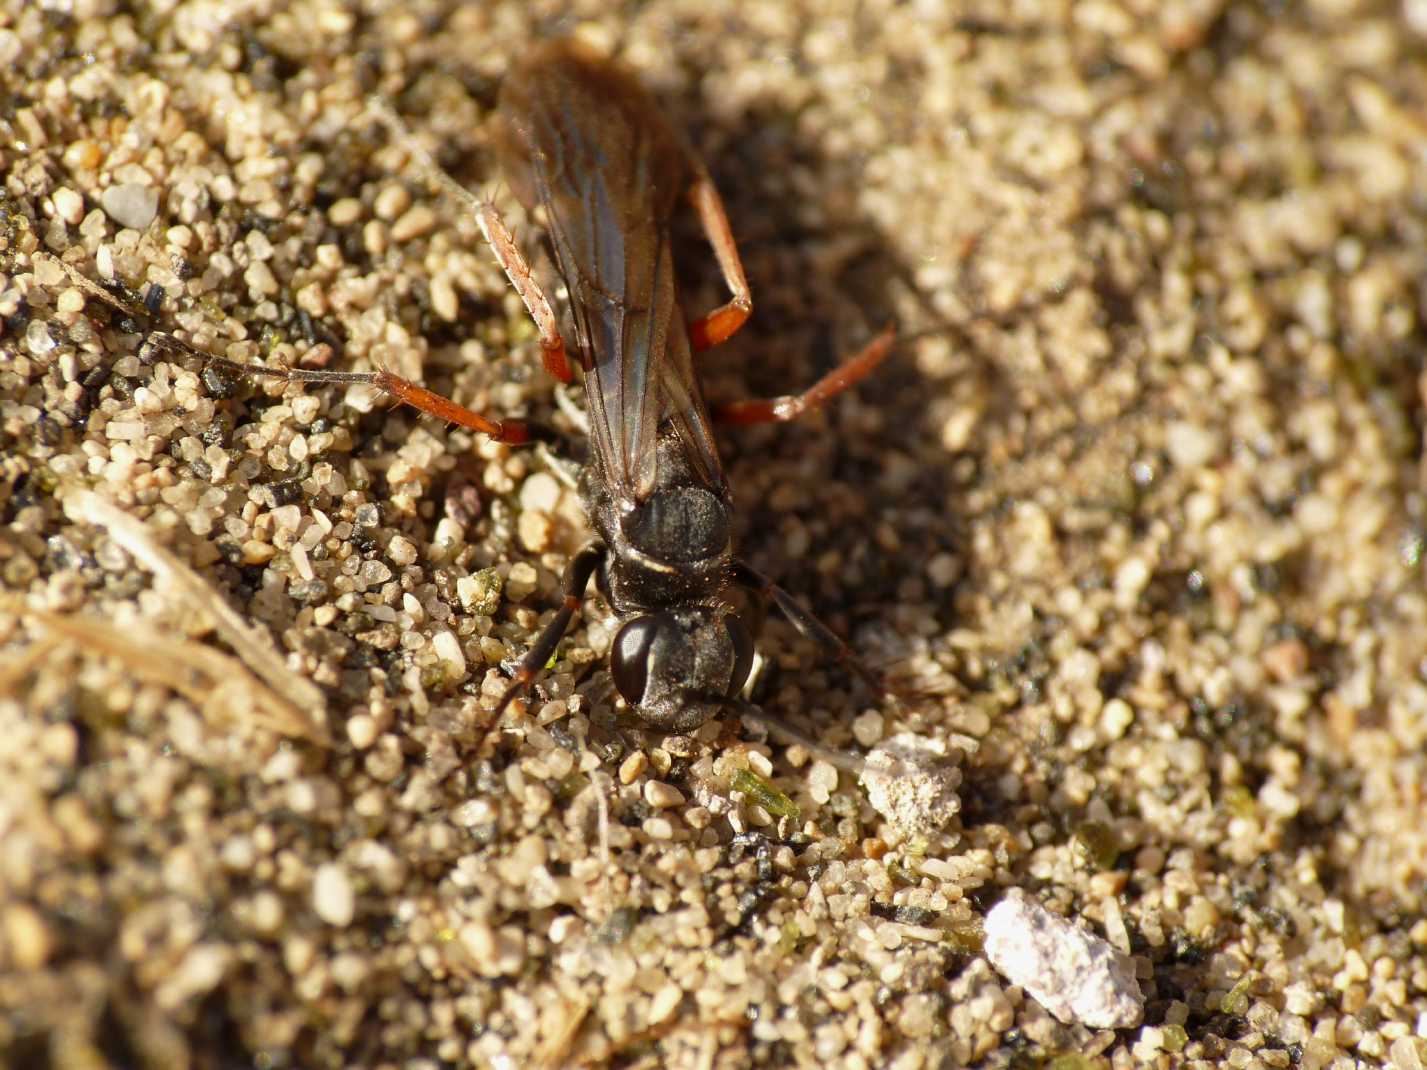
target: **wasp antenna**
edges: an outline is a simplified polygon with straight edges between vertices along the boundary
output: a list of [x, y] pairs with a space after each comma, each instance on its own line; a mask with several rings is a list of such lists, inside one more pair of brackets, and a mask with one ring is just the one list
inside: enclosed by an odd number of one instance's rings
[[836, 767], [859, 775], [865, 770], [867, 763], [865, 756], [830, 747], [798, 729], [776, 715], [771, 714], [748, 702], [739, 701], [731, 704], [740, 716], [790, 743], [801, 746], [814, 756]]

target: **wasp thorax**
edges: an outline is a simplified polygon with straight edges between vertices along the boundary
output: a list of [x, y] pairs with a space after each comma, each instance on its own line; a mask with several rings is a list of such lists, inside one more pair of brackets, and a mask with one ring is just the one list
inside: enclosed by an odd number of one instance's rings
[[640, 552], [655, 560], [675, 564], [691, 564], [705, 561], [729, 552], [730, 540], [727, 507], [723, 500], [704, 487], [683, 485], [661, 488], [624, 517], [622, 526], [629, 543]]

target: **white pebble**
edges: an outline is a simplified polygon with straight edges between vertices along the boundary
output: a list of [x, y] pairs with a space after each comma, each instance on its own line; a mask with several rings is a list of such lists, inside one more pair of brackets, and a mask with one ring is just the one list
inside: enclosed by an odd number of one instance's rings
[[82, 221], [84, 213], [84, 204], [82, 196], [72, 189], [65, 187], [60, 187], [54, 191], [52, 198], [55, 214], [70, 225], [76, 225]]
[[671, 982], [663, 986], [654, 996], [651, 1001], [649, 1015], [649, 1021], [651, 1025], [656, 1025], [671, 1017], [683, 999], [684, 992], [678, 985]]
[[1134, 720], [1134, 710], [1124, 699], [1114, 698], [1105, 704], [1101, 714], [1100, 725], [1105, 736], [1109, 739], [1121, 739]]
[[[55, 348], [56, 344], [50, 334], [46, 324], [43, 320], [35, 319], [28, 325], [26, 332], [26, 345], [32, 355], [37, 356], [43, 356]], [[111, 421], [108, 426], [112, 427], [117, 421]], [[117, 437], [110, 434], [111, 439]]]
[[347, 732], [349, 740], [356, 749], [365, 750], [374, 743], [379, 733], [376, 721], [370, 714], [360, 713], [352, 716], [347, 723]]
[[345, 927], [351, 923], [355, 914], [355, 891], [346, 870], [340, 864], [328, 863], [317, 867], [313, 883], [313, 908], [320, 919], [336, 927]]
[[157, 213], [158, 203], [158, 191], [151, 187], [131, 183], [110, 187], [104, 191], [101, 201], [105, 213], [121, 226], [141, 230], [147, 228], [153, 221]]
[[682, 805], [686, 801], [683, 793], [674, 786], [660, 781], [650, 780], [645, 783], [643, 792], [646, 803], [652, 807], [659, 809], [670, 808]]
[[859, 744], [865, 747], [873, 747], [881, 740], [885, 729], [885, 720], [882, 714], [876, 711], [867, 711], [854, 719], [852, 723], [852, 732]]
[[1135, 976], [1133, 961], [1106, 941], [1046, 909], [1018, 889], [1011, 889], [985, 917], [985, 954], [992, 965], [1012, 983], [1022, 988], [1058, 1019], [1068, 1024], [1079, 1022], [1091, 1028], [1129, 1028], [1142, 1020], [1144, 998]]
[[418, 549], [412, 541], [401, 535], [396, 535], [390, 541], [388, 548], [388, 557], [396, 564], [401, 567], [406, 567], [415, 563], [419, 556]]
[[1146, 588], [1152, 576], [1151, 565], [1141, 557], [1128, 557], [1116, 570], [1114, 581], [1117, 604], [1130, 608]]
[[837, 789], [839, 776], [837, 768], [826, 761], [819, 760], [813, 762], [810, 768], [807, 780], [809, 794], [814, 801], [820, 804], [828, 802], [833, 792]]
[[1210, 462], [1220, 451], [1220, 438], [1217, 432], [1185, 421], [1175, 421], [1167, 427], [1165, 446], [1175, 466], [1182, 469], [1198, 468]]
[[910, 733], [898, 733], [870, 752], [860, 778], [872, 806], [907, 837], [925, 836], [940, 830], [961, 808], [956, 789], [962, 780], [960, 770], [946, 765], [947, 749], [944, 742]]
[[506, 593], [513, 601], [520, 601], [529, 596], [536, 588], [538, 580], [538, 575], [534, 567], [525, 562], [516, 562], [510, 569], [505, 588]]
[[444, 664], [449, 674], [457, 678], [464, 677], [467, 668], [467, 664], [458, 639], [451, 631], [443, 629], [434, 634], [432, 640], [433, 649], [437, 656]]
[[931, 558], [926, 567], [926, 573], [933, 584], [939, 588], [948, 588], [955, 582], [960, 573], [960, 567], [957, 560], [953, 555], [946, 553], [939, 553]]
[[471, 921], [462, 926], [457, 935], [458, 941], [482, 976], [490, 978], [517, 974], [524, 965], [526, 954], [524, 939], [519, 929], [513, 926], [506, 926], [498, 930], [482, 923]]
[[522, 485], [519, 495], [520, 504], [524, 510], [536, 510], [547, 513], [555, 511], [562, 494], [562, 489], [556, 478], [545, 472], [536, 472], [527, 478]]
[[279, 291], [279, 285], [275, 276], [271, 269], [264, 261], [253, 261], [245, 270], [243, 278], [245, 283], [254, 294], [266, 297], [276, 296]]
[[774, 774], [773, 766], [767, 755], [757, 751], [749, 751], [747, 757], [749, 768], [759, 776], [765, 779], [771, 779]]
[[439, 318], [446, 322], [454, 322], [459, 316], [459, 298], [451, 277], [445, 274], [438, 274], [432, 277], [430, 292], [432, 307]]
[[1416, 1039], [1409, 1036], [1402, 1036], [1393, 1041], [1389, 1050], [1389, 1054], [1394, 1070], [1423, 1070], [1423, 1064]]
[[230, 948], [214, 942], [196, 944], [192, 947], [160, 986], [155, 999], [162, 1008], [171, 1009], [208, 993], [219, 984], [233, 963], [234, 955]]

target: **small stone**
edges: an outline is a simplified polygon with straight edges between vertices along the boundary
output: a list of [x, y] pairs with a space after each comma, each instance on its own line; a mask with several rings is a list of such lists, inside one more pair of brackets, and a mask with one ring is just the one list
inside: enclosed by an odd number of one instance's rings
[[321, 283], [314, 282], [300, 288], [295, 295], [297, 307], [315, 317], [322, 317], [327, 315], [329, 311], [329, 304], [326, 290]]
[[83, 197], [75, 191], [67, 187], [60, 187], [51, 195], [56, 216], [68, 224], [75, 225], [82, 221], [84, 214], [84, 206]]
[[102, 208], [108, 216], [121, 226], [139, 230], [147, 228], [155, 219], [158, 207], [158, 191], [152, 187], [131, 183], [110, 187], [104, 191], [101, 200]]
[[672, 839], [674, 832], [673, 824], [665, 817], [653, 817], [648, 819], [643, 823], [642, 830], [651, 840], [662, 841]]
[[258, 540], [246, 540], [242, 546], [242, 560], [245, 565], [265, 565], [274, 558], [276, 550], [272, 544], [262, 542]]
[[1141, 557], [1129, 557], [1115, 570], [1114, 585], [1118, 604], [1127, 607], [1133, 606], [1148, 585], [1152, 575], [1151, 565]]
[[933, 556], [929, 561], [926, 567], [927, 576], [937, 588], [948, 588], [958, 579], [961, 571], [957, 558], [948, 553], [940, 553]]
[[213, 942], [199, 943], [188, 950], [171, 975], [164, 980], [155, 996], [159, 1006], [170, 1009], [191, 1001], [213, 990], [221, 981], [233, 963], [233, 952], [226, 946]]
[[648, 766], [648, 758], [642, 750], [635, 750], [622, 763], [619, 769], [618, 774], [621, 783], [628, 785], [635, 782]]
[[685, 797], [679, 789], [662, 781], [652, 780], [645, 783], [643, 792], [646, 803], [652, 807], [660, 809], [676, 807], [682, 805], [685, 801]]
[[519, 502], [523, 509], [550, 513], [556, 509], [562, 493], [562, 488], [558, 481], [547, 472], [535, 472], [522, 483], [519, 493]]
[[339, 988], [350, 992], [358, 989], [369, 974], [368, 964], [362, 956], [348, 952], [334, 956], [331, 965], [331, 976]]
[[871, 709], [855, 718], [852, 723], [852, 731], [855, 738], [861, 746], [869, 748], [873, 747], [881, 740], [885, 730], [885, 719], [881, 713]]
[[13, 966], [19, 970], [35, 970], [44, 966], [53, 951], [53, 939], [43, 917], [31, 907], [25, 904], [14, 904], [6, 910], [3, 919], [3, 936]]
[[411, 203], [411, 195], [404, 185], [397, 182], [382, 189], [375, 199], [373, 209], [376, 217], [387, 222], [395, 220], [405, 212]]
[[456, 586], [457, 596], [463, 608], [471, 614], [493, 615], [499, 607], [503, 584], [498, 572], [491, 567], [458, 579]]
[[1285, 987], [1283, 992], [1284, 1008], [1287, 1013], [1300, 1016], [1307, 1016], [1313, 1014], [1320, 1005], [1321, 1001], [1315, 989], [1309, 984], [1300, 981], [1289, 984]]
[[459, 679], [465, 676], [468, 667], [458, 639], [451, 631], [443, 629], [436, 632], [432, 638], [433, 649], [451, 678]]
[[455, 322], [459, 315], [459, 297], [451, 277], [445, 274], [438, 274], [432, 278], [430, 293], [432, 307], [438, 317], [446, 322]]
[[272, 892], [267, 890], [257, 893], [252, 902], [251, 923], [255, 933], [270, 935], [278, 931], [284, 920], [283, 898]]
[[518, 562], [511, 567], [505, 586], [506, 593], [513, 601], [521, 601], [534, 592], [538, 581], [538, 574], [535, 568], [527, 562]]
[[75, 141], [65, 149], [63, 158], [66, 167], [73, 171], [92, 171], [97, 169], [104, 160], [104, 152], [94, 140], [86, 138]]
[[909, 733], [898, 733], [868, 754], [861, 778], [869, 802], [906, 837], [927, 836], [939, 830], [959, 812], [960, 802], [956, 789], [961, 781], [960, 769], [946, 767], [947, 748], [943, 742]]
[[521, 513], [517, 525], [517, 531], [521, 546], [529, 552], [538, 554], [546, 552], [551, 543], [553, 528], [550, 518], [545, 512], [526, 511]]
[[406, 567], [415, 563], [418, 558], [418, 550], [415, 544], [410, 540], [398, 534], [392, 538], [388, 546], [388, 556], [392, 562], [400, 567]]
[[340, 928], [349, 925], [355, 916], [355, 892], [351, 880], [344, 867], [336, 863], [327, 863], [318, 867], [314, 876], [313, 887], [313, 908], [318, 917], [329, 924]]
[[417, 204], [405, 213], [392, 224], [390, 234], [392, 241], [402, 243], [428, 234], [437, 224], [437, 216], [431, 207], [425, 204]]
[[1309, 664], [1309, 651], [1303, 641], [1292, 637], [1275, 643], [1263, 650], [1262, 659], [1265, 668], [1277, 682], [1283, 683], [1301, 676], [1306, 672]]
[[[46, 324], [41, 320], [36, 319], [31, 321], [25, 331], [26, 347], [33, 356], [44, 356], [55, 348], [56, 344]], [[110, 438], [117, 437], [111, 434]]]
[[1183, 421], [1177, 421], [1170, 424], [1166, 433], [1166, 449], [1176, 467], [1183, 469], [1191, 469], [1205, 466], [1220, 452], [1221, 444], [1219, 435], [1216, 431]]
[[275, 297], [279, 290], [279, 285], [271, 269], [264, 261], [253, 261], [245, 270], [243, 278], [252, 293], [264, 297]]
[[1389, 1054], [1394, 1070], [1423, 1070], [1423, 1063], [1418, 1039], [1408, 1036], [1402, 1036], [1394, 1040], [1389, 1049]]
[[1071, 921], [1053, 913], [1018, 889], [1011, 889], [986, 916], [984, 951], [991, 964], [1012, 983], [1021, 987], [1060, 1021], [1100, 1029], [1129, 1028], [1142, 1021], [1144, 998], [1135, 975], [1134, 962], [1103, 939], [1084, 930]]
[[346, 227], [352, 225], [361, 218], [363, 211], [361, 201], [353, 197], [345, 197], [337, 200], [329, 207], [327, 215], [330, 222], [336, 227]]
[[839, 779], [838, 769], [829, 762], [819, 760], [812, 763], [807, 780], [809, 794], [815, 802], [822, 804], [827, 803], [833, 792], [837, 790]]
[[651, 1001], [649, 1013], [649, 1021], [651, 1025], [656, 1025], [671, 1017], [678, 1007], [683, 998], [683, 991], [678, 985], [671, 982], [665, 985], [655, 993]]
[[473, 921], [467, 923], [459, 930], [458, 937], [459, 943], [481, 975], [490, 978], [517, 974], [524, 965], [526, 952], [524, 938], [520, 930], [513, 926], [506, 926], [497, 930], [485, 924]]
[[1134, 711], [1127, 701], [1119, 698], [1115, 698], [1105, 703], [1100, 718], [1102, 730], [1107, 739], [1120, 739], [1134, 721]]

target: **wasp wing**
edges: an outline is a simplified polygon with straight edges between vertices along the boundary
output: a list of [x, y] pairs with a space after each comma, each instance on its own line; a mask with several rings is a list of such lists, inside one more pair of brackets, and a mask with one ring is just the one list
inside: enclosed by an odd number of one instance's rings
[[557, 266], [567, 287], [578, 353], [583, 362], [595, 452], [608, 480], [627, 495], [642, 501], [654, 487], [657, 433], [662, 420], [670, 419], [704, 478], [718, 486], [725, 481], [697, 384], [674, 276], [669, 223], [688, 174], [685, 149], [645, 91], [621, 69], [566, 41], [545, 47], [509, 76], [502, 90], [501, 112], [515, 150], [506, 168], [521, 199], [544, 206]]

